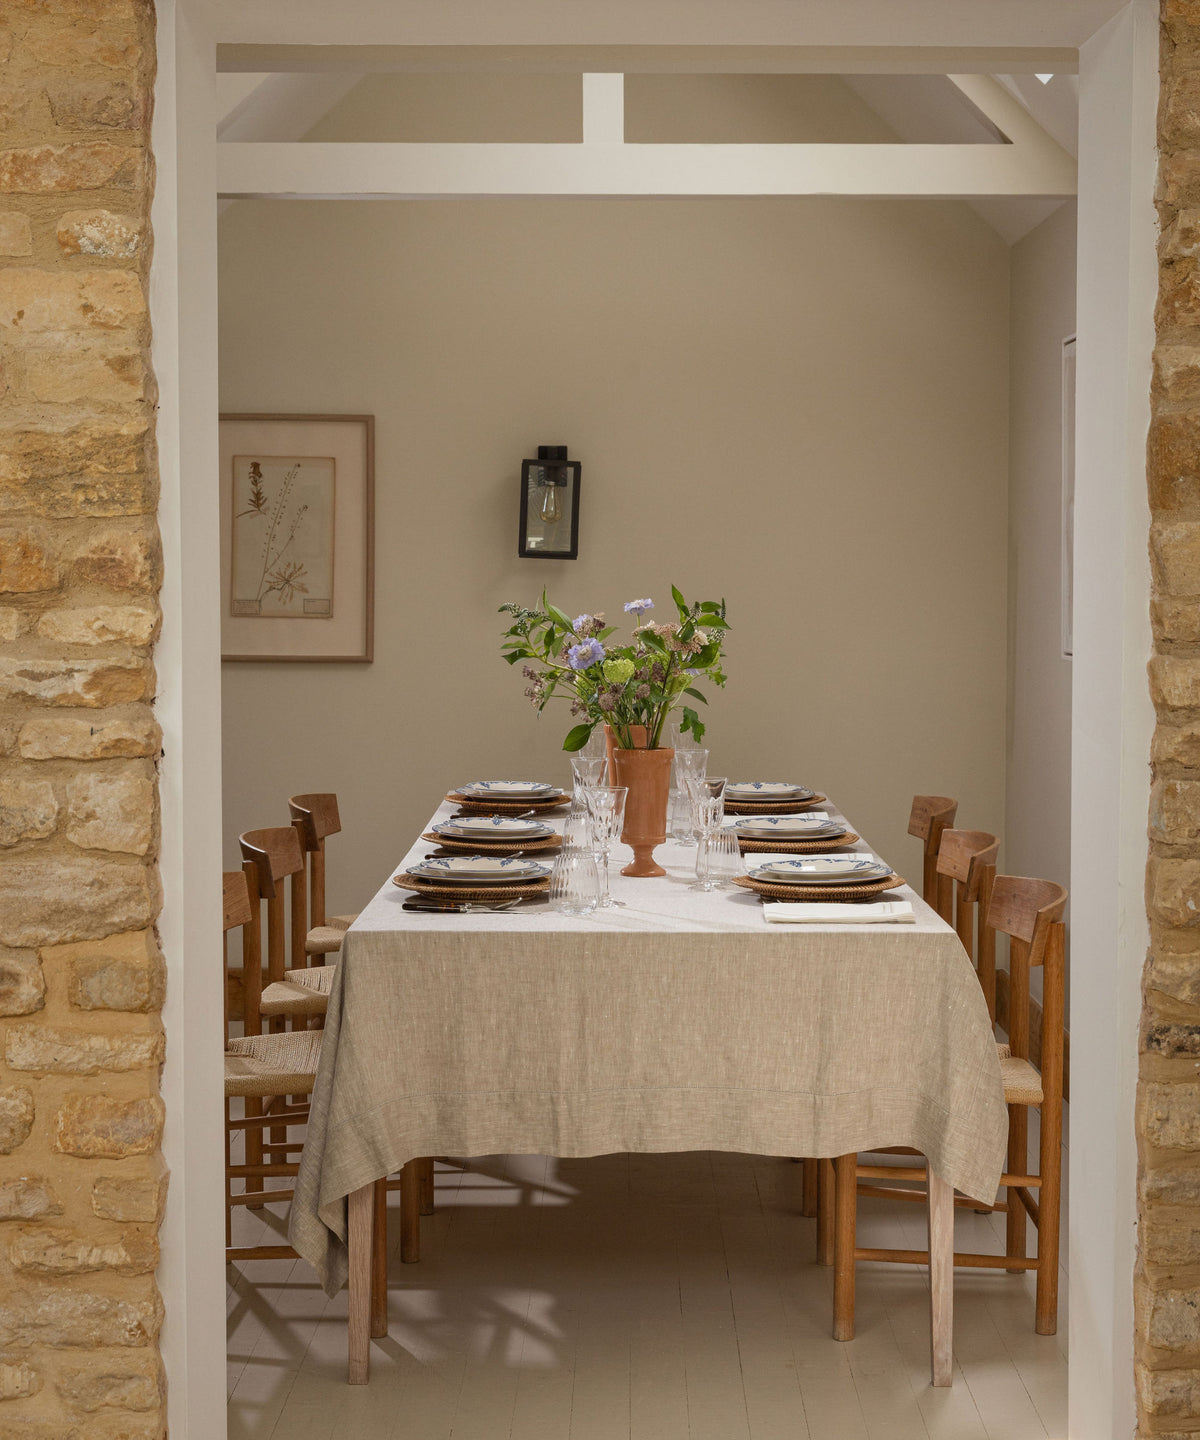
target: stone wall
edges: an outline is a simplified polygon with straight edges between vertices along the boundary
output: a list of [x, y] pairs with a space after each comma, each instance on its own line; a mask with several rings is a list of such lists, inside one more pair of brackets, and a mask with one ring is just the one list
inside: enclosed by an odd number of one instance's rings
[[156, 766], [161, 740], [152, 707], [160, 573], [146, 282], [150, 258], [148, 218], [153, 173], [149, 144], [154, 58], [153, 0], [4, 0], [0, 7], [0, 855], [0, 1440], [157, 1440], [164, 1432], [163, 1377], [156, 1343], [163, 1311], [153, 1278], [166, 1181], [160, 1161], [163, 964], [153, 927], [158, 910]]

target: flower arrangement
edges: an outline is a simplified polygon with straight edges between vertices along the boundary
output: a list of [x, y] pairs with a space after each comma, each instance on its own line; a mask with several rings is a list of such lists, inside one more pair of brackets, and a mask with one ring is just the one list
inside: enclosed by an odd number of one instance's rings
[[524, 660], [523, 674], [531, 683], [525, 693], [540, 714], [553, 697], [570, 699], [572, 716], [584, 718], [568, 732], [563, 744], [564, 751], [581, 750], [598, 724], [609, 724], [621, 749], [634, 749], [632, 726], [645, 727], [647, 749], [659, 749], [665, 722], [673, 711], [682, 707], [681, 729], [700, 741], [706, 729], [695, 709], [683, 703], [687, 697], [706, 704], [708, 699], [693, 683], [701, 678], [723, 687], [722, 644], [727, 625], [725, 600], [689, 604], [675, 586], [671, 590], [679, 620], [658, 624], [642, 619], [655, 605], [649, 598], [626, 602], [623, 610], [635, 619], [629, 643], [612, 642], [616, 627], [606, 626], [603, 612], [571, 618], [542, 595], [536, 610], [509, 603], [499, 608], [514, 619], [504, 636], [503, 657], [511, 666]]

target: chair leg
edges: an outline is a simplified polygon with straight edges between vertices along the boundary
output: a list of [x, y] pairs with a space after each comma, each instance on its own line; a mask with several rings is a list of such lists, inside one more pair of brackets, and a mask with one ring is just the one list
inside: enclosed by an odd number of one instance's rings
[[814, 1218], [818, 1212], [818, 1188], [819, 1184], [818, 1161], [806, 1157], [802, 1162], [803, 1167], [802, 1186], [802, 1215], [807, 1218]]
[[386, 1177], [374, 1183], [373, 1194], [372, 1269], [370, 1334], [372, 1339], [386, 1337], [388, 1328], [387, 1260], [388, 1256], [387, 1237], [387, 1200]]
[[816, 1162], [818, 1171], [817, 1258], [817, 1263], [827, 1267], [834, 1263], [835, 1179], [833, 1162], [828, 1159], [821, 1159]]
[[[1010, 1173], [1023, 1174], [1028, 1173], [1028, 1112], [1024, 1106], [1009, 1106], [1008, 1169]], [[1026, 1252], [1026, 1211], [1014, 1189], [1009, 1188], [1006, 1193], [1007, 1198], [1006, 1243], [1005, 1254], [1011, 1257], [1025, 1258]], [[1007, 1272], [1011, 1274], [1023, 1273], [1018, 1268]]]
[[833, 1339], [847, 1342], [855, 1337], [855, 1264], [857, 1185], [857, 1154], [838, 1157], [834, 1163], [835, 1179], [834, 1304]]
[[368, 1383], [370, 1362], [371, 1279], [373, 1226], [375, 1199], [373, 1184], [368, 1184], [350, 1193], [348, 1202], [349, 1294], [348, 1317], [348, 1384], [363, 1385]]
[[232, 1184], [228, 1174], [228, 1168], [232, 1161], [232, 1133], [229, 1125], [230, 1115], [230, 1101], [225, 1099], [225, 1152], [226, 1166], [225, 1189], [225, 1244], [227, 1251], [232, 1245]]
[[419, 1160], [411, 1160], [401, 1169], [400, 1242], [402, 1263], [417, 1263], [420, 1258]]
[[[263, 1127], [251, 1126], [244, 1131], [244, 1155], [246, 1166], [261, 1166], [263, 1162]], [[248, 1099], [244, 1103], [244, 1113], [247, 1118], [263, 1115], [263, 1103], [261, 1099]], [[244, 1185], [245, 1193], [264, 1191], [264, 1181], [260, 1178], [247, 1178]], [[262, 1210], [263, 1204], [246, 1207], [252, 1210]]]
[[423, 1216], [433, 1215], [434, 1211], [434, 1162], [432, 1157], [423, 1157], [418, 1161], [419, 1171], [419, 1213]]
[[1061, 1184], [1061, 1119], [1048, 1115], [1044, 1109], [1041, 1116], [1040, 1167], [1041, 1181], [1037, 1229], [1036, 1334], [1053, 1335], [1057, 1330]]

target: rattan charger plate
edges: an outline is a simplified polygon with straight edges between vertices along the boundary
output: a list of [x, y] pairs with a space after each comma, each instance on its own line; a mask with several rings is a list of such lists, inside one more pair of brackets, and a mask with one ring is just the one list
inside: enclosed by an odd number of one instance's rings
[[503, 842], [477, 842], [439, 835], [435, 832], [424, 832], [420, 838], [436, 845], [451, 854], [479, 854], [505, 856], [558, 849], [562, 844], [562, 837], [557, 834], [520, 843], [515, 841]]
[[763, 802], [725, 801], [724, 812], [728, 815], [779, 814], [791, 814], [800, 813], [812, 806], [825, 802], [828, 798], [823, 794], [817, 793], [807, 799], [775, 802]]
[[427, 881], [403, 873], [392, 876], [392, 883], [401, 888], [435, 896], [440, 899], [455, 899], [463, 901], [499, 902], [516, 899], [536, 898], [547, 895], [549, 886], [549, 876], [525, 883], [473, 887], [463, 884]]
[[446, 794], [446, 800], [459, 806], [463, 813], [473, 815], [486, 815], [490, 814], [509, 815], [530, 812], [549, 812], [570, 804], [571, 796], [564, 792], [551, 799], [516, 801], [480, 800], [457, 790]]
[[869, 897], [904, 886], [907, 882], [900, 876], [894, 875], [883, 880], [871, 882], [862, 882], [846, 885], [800, 885], [758, 881], [749, 876], [736, 877], [733, 881], [734, 885], [753, 891], [767, 898], [794, 901], [851, 901]]
[[761, 840], [738, 836], [741, 853], [781, 853], [814, 854], [835, 852], [853, 844], [861, 838], [854, 832], [847, 830], [844, 834], [807, 841], [775, 841]]

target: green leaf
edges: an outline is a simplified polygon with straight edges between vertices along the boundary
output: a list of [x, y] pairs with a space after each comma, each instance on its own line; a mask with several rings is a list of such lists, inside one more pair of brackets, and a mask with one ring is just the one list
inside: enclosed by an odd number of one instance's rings
[[728, 621], [716, 614], [704, 616], [702, 622], [704, 628], [711, 629], [727, 630], [731, 628]]
[[564, 751], [573, 752], [582, 749], [587, 743], [594, 728], [594, 723], [581, 723], [570, 730], [564, 740], [562, 747]]
[[699, 669], [704, 669], [714, 664], [720, 657], [720, 643], [713, 643], [703, 649], [693, 657], [690, 668]]
[[682, 693], [690, 696], [705, 704], [709, 703], [703, 693], [691, 687], [686, 687]]
[[681, 619], [686, 618], [688, 611], [687, 603], [681, 591], [673, 584], [671, 590], [672, 597], [678, 608]]
[[548, 613], [563, 631], [568, 633], [572, 632], [572, 619], [557, 607], [552, 604], [547, 603], [545, 607]]
[[500, 657], [512, 666], [519, 660], [523, 658], [523, 655], [519, 652], [516, 653], [506, 654]]
[[652, 632], [648, 631], [642, 634], [640, 638], [646, 647], [657, 651], [660, 653], [666, 653], [666, 646], [662, 638]]

